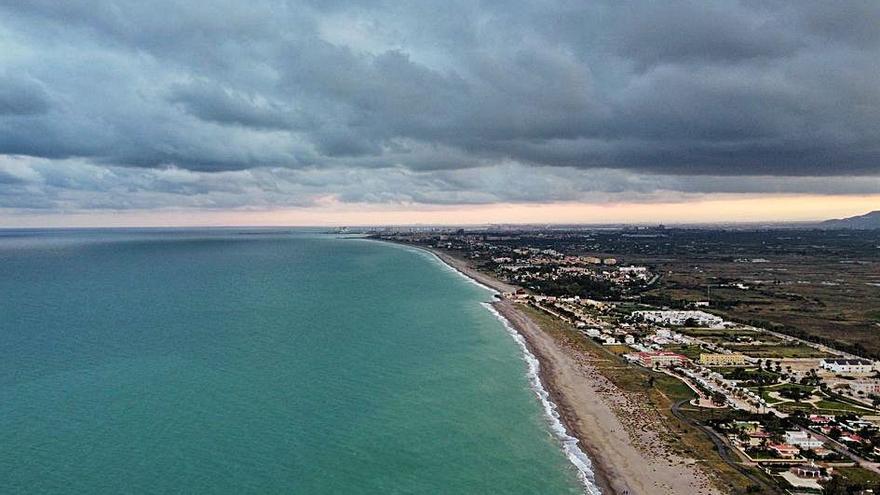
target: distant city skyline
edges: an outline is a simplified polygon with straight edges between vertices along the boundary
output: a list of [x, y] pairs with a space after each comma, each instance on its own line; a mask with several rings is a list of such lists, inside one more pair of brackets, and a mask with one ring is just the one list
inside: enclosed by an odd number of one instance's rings
[[497, 204], [477, 206], [434, 206], [390, 207], [383, 205], [348, 205], [342, 204], [286, 210], [263, 210], [239, 211], [147, 210], [70, 212], [65, 214], [20, 214], [0, 219], [0, 227], [133, 227], [290, 226], [319, 227], [400, 225], [567, 224], [603, 224], [618, 223], [651, 224], [663, 223], [674, 224], [763, 223], [808, 222], [859, 215], [880, 208], [880, 196], [842, 196], [831, 200], [824, 196], [799, 196], [785, 197], [719, 198], [672, 203], [591, 205], [578, 203], [536, 204]]

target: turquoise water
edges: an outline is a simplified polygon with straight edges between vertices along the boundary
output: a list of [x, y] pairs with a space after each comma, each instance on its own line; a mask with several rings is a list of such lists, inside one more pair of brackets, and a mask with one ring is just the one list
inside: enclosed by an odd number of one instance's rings
[[529, 384], [519, 347], [481, 303], [491, 295], [447, 269], [428, 254], [381, 243], [298, 232], [209, 230], [201, 231], [0, 231], [0, 493], [580, 493], [584, 489], [553, 435]]

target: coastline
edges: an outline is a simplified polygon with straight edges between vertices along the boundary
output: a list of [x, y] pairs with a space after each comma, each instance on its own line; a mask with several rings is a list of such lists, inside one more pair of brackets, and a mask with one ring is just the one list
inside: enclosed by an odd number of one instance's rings
[[537, 355], [533, 347], [521, 331], [501, 312], [506, 309], [497, 307], [498, 301], [491, 303], [484, 303], [487, 307], [501, 322], [521, 348], [529, 370], [529, 376], [533, 389], [542, 405], [551, 427], [565, 454], [578, 471], [586, 493], [590, 495], [600, 495], [604, 493], [611, 493], [607, 475], [594, 461], [592, 455], [587, 454], [581, 436], [576, 435], [571, 426], [570, 418], [565, 409], [560, 410], [560, 398], [558, 393], [554, 393], [554, 389], [545, 385], [548, 381], [547, 367]]
[[[639, 407], [597, 372], [584, 356], [573, 352], [540, 328], [537, 323], [511, 301], [502, 299], [491, 302], [490, 306], [501, 320], [522, 338], [527, 357], [530, 353], [537, 361], [537, 379], [541, 388], [546, 392], [565, 434], [577, 439], [577, 447], [588, 455], [593, 476], [587, 481], [599, 487], [603, 494], [675, 493], [716, 494], [721, 492], [711, 486], [708, 478], [695, 464], [695, 460], [682, 458], [655, 445], [660, 435], [642, 417], [638, 419], [620, 414], [621, 408]], [[467, 261], [437, 250], [404, 244], [431, 253], [449, 267], [474, 282], [498, 292], [512, 292], [518, 288], [475, 270]]]
[[[585, 441], [586, 436], [578, 430], [575, 413], [566, 404], [564, 395], [553, 385], [552, 363], [533, 345], [533, 336], [517, 323], [519, 318], [529, 318], [519, 311], [509, 302], [502, 299], [484, 303], [487, 308], [504, 326], [522, 348], [524, 358], [528, 366], [532, 388], [538, 397], [560, 446], [577, 471], [585, 490], [584, 494], [612, 494], [617, 493], [632, 494], [636, 493], [624, 489], [616, 491], [602, 465], [597, 463], [595, 456]], [[518, 288], [480, 272], [470, 267], [465, 261], [434, 249], [389, 241], [381, 241], [422, 251], [432, 255], [446, 267], [471, 282], [493, 292], [498, 296], [505, 292], [513, 292]]]
[[[558, 422], [560, 431], [554, 431], [566, 454], [579, 472], [587, 492], [612, 493], [630, 493], [626, 487], [616, 490], [610, 479], [609, 475], [603, 465], [597, 462], [597, 456], [586, 440], [587, 436], [578, 427], [577, 414], [569, 404], [565, 396], [555, 384], [553, 363], [546, 354], [546, 350], [536, 345], [536, 335], [525, 325], [523, 319], [531, 321], [508, 301], [501, 299], [485, 304], [489, 309], [514, 336], [523, 349], [524, 356], [537, 383], [533, 383], [533, 388], [544, 406], [546, 415], [551, 422]], [[505, 292], [513, 292], [518, 288], [471, 268], [466, 261], [449, 255], [441, 251], [417, 246], [409, 246], [424, 250], [433, 255], [448, 267], [475, 283], [493, 291], [498, 295]]]

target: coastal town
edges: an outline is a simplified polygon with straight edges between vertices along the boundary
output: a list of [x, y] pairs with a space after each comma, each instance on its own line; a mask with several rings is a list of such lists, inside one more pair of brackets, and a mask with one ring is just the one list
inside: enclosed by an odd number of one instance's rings
[[[874, 493], [880, 485], [880, 370], [874, 360], [846, 345], [841, 346], [785, 328], [770, 328], [730, 317], [731, 311], [720, 311], [709, 287], [704, 296], [667, 304], [650, 293], [673, 274], [654, 264], [641, 262], [644, 257], [598, 249], [584, 232], [469, 232], [460, 230], [421, 230], [373, 232], [376, 238], [422, 247], [462, 260], [480, 272], [512, 287], [499, 296], [539, 321], [543, 318], [562, 329], [570, 343], [575, 341], [594, 356], [630, 370], [625, 378], [617, 371], [618, 380], [642, 379], [645, 389], [684, 389], [680, 399], [659, 409], [662, 416], [676, 419], [701, 434], [700, 442], [712, 444], [715, 457], [705, 463], [726, 469], [731, 480], [740, 475], [741, 493]], [[760, 258], [734, 258], [730, 263], [761, 263]], [[744, 282], [722, 281], [733, 290], [743, 291]], [[656, 237], [656, 229], [630, 234]]]

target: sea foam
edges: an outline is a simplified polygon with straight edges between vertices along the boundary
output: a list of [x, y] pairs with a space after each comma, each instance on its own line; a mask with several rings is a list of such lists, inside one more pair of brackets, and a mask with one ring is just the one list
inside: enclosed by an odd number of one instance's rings
[[551, 399], [549, 394], [540, 380], [540, 364], [537, 358], [530, 351], [523, 336], [513, 328], [509, 321], [488, 303], [481, 303], [500, 321], [522, 350], [523, 356], [527, 364], [529, 381], [532, 389], [538, 398], [550, 423], [551, 430], [560, 443], [565, 454], [578, 471], [578, 475], [584, 486], [585, 492], [590, 495], [597, 495], [602, 494], [595, 482], [595, 474], [592, 468], [592, 462], [578, 444], [578, 440], [568, 433], [560, 418], [556, 405]]
[[[584, 493], [591, 495], [602, 495], [595, 481], [595, 473], [592, 468], [592, 462], [578, 444], [578, 440], [569, 434], [562, 422], [555, 404], [541, 382], [540, 375], [540, 364], [537, 358], [529, 350], [525, 340], [506, 318], [502, 315], [489, 303], [480, 303], [485, 307], [502, 323], [504, 327], [521, 349], [523, 358], [527, 365], [527, 374], [531, 388], [540, 401], [554, 437], [560, 442], [563, 452], [576, 469], [579, 477], [584, 487]], [[401, 246], [413, 250], [434, 260], [446, 269], [451, 271], [471, 283], [496, 295], [498, 291], [474, 279], [448, 263], [433, 251], [415, 246]]]

